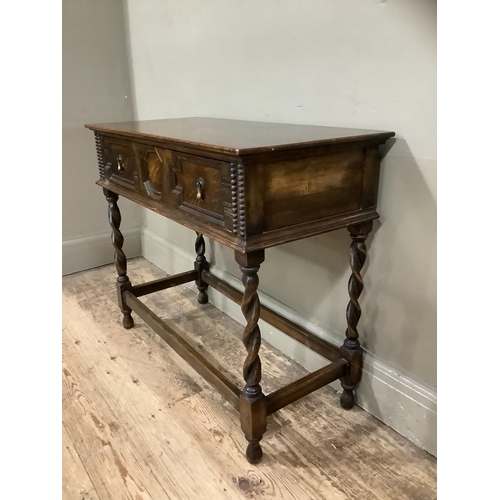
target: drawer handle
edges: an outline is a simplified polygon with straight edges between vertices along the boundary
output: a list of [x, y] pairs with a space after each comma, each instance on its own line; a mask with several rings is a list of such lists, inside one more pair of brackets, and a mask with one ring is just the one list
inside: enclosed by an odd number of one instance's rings
[[204, 190], [205, 186], [205, 182], [203, 178], [198, 178], [198, 179], [196, 183], [196, 189], [197, 191], [196, 196], [197, 200], [200, 200], [200, 202], [203, 198]]
[[117, 169], [119, 172], [123, 172], [125, 169], [123, 162], [123, 159], [121, 155], [118, 155], [117, 160]]

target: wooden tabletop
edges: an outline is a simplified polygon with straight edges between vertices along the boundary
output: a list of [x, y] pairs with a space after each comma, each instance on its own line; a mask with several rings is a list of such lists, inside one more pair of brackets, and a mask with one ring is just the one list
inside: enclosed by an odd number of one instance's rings
[[370, 139], [384, 141], [395, 135], [394, 132], [347, 128], [245, 121], [213, 118], [191, 117], [183, 118], [99, 124], [90, 124], [85, 126], [95, 131], [105, 133], [114, 133], [140, 138], [166, 139], [171, 141], [206, 147], [230, 153], [250, 153], [257, 150], [261, 151], [281, 149], [299, 145], [307, 146], [336, 144]]

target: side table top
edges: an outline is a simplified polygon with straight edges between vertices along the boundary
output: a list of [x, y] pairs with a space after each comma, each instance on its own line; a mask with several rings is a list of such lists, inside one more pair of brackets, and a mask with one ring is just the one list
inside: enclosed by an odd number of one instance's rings
[[334, 144], [371, 140], [382, 143], [394, 136], [395, 132], [321, 126], [287, 124], [198, 117], [181, 118], [99, 124], [89, 124], [85, 127], [98, 132], [124, 135], [132, 138], [155, 139], [164, 139], [174, 142], [182, 143], [233, 154], [261, 152], [312, 146], [326, 146]]

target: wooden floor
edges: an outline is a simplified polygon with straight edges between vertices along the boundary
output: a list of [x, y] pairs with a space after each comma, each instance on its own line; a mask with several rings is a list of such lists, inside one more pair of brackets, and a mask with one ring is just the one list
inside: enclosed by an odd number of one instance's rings
[[[138, 318], [132, 330], [121, 328], [121, 314], [116, 304], [114, 265], [63, 277], [63, 500], [230, 499], [291, 499], [304, 500], [436, 499], [436, 460], [357, 407], [348, 412], [341, 409], [338, 394], [330, 387], [323, 388], [269, 417], [268, 430], [263, 439], [264, 460], [253, 467], [244, 458], [246, 443], [239, 426], [239, 414]], [[240, 338], [241, 326], [211, 305], [199, 306], [195, 293], [183, 286], [140, 298], [161, 317], [175, 320], [182, 335], [221, 368], [228, 367], [227, 375], [241, 387], [241, 368], [245, 353]], [[265, 343], [262, 348], [263, 389], [267, 393], [307, 373], [305, 369]], [[164, 276], [163, 272], [141, 257], [129, 262], [129, 277], [137, 284]]]

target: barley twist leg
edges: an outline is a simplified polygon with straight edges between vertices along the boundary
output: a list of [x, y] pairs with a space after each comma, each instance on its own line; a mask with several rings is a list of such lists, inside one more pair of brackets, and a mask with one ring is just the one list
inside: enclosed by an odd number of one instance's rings
[[248, 443], [246, 454], [247, 460], [253, 464], [259, 462], [262, 457], [262, 449], [260, 445], [260, 441], [266, 429], [266, 416], [265, 399], [260, 385], [261, 377], [261, 364], [259, 353], [261, 342], [261, 336], [258, 324], [260, 313], [260, 303], [257, 291], [259, 281], [257, 273], [264, 258], [264, 251], [258, 251], [247, 254], [236, 253], [236, 258], [242, 273], [242, 281], [244, 285], [244, 293], [241, 304], [241, 309], [247, 322], [243, 335], [243, 342], [247, 352], [243, 368], [243, 374], [245, 385], [240, 400], [241, 425]]
[[195, 269], [198, 273], [198, 277], [195, 282], [197, 287], [199, 291], [198, 298], [198, 302], [201, 304], [206, 304], [208, 301], [208, 296], [206, 292], [208, 285], [202, 278], [202, 274], [203, 270], [209, 271], [209, 264], [205, 257], [205, 242], [202, 233], [196, 233], [197, 235], [195, 246], [195, 250], [197, 255], [194, 266]]
[[115, 250], [114, 259], [115, 264], [118, 275], [117, 282], [117, 289], [119, 306], [123, 314], [123, 326], [127, 329], [134, 327], [134, 321], [131, 315], [131, 309], [125, 303], [123, 299], [123, 293], [131, 288], [131, 283], [127, 275], [127, 259], [122, 249], [124, 241], [123, 236], [119, 229], [121, 222], [121, 214], [117, 204], [119, 195], [104, 188], [104, 194], [108, 203], [108, 217], [110, 225], [112, 229], [111, 238], [113, 246]]
[[344, 390], [340, 399], [341, 406], [345, 409], [350, 409], [355, 405], [354, 394], [354, 390], [358, 384], [361, 378], [363, 352], [359, 342], [359, 334], [357, 328], [358, 323], [361, 316], [361, 308], [359, 302], [359, 298], [363, 289], [363, 281], [361, 275], [361, 271], [366, 259], [367, 251], [365, 242], [372, 228], [372, 223], [370, 222], [348, 227], [352, 241], [350, 248], [350, 265], [352, 272], [348, 283], [349, 301], [346, 312], [347, 325], [346, 338], [343, 345], [340, 350], [341, 356], [349, 362], [349, 371], [346, 376], [341, 378], [341, 383]]

